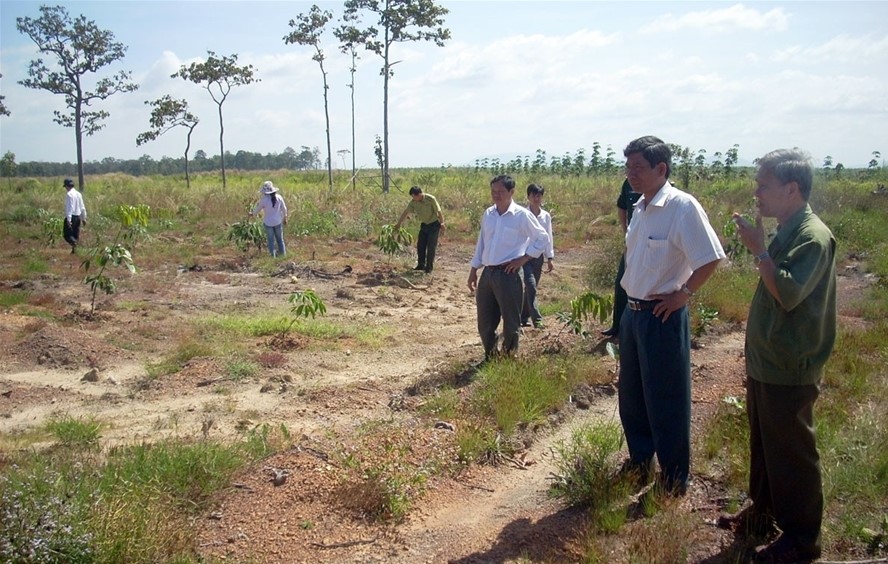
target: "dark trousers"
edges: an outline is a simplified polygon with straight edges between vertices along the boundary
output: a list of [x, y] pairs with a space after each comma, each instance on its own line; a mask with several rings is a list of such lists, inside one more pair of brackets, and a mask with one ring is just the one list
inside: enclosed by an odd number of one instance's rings
[[418, 267], [423, 269], [427, 272], [431, 272], [433, 268], [439, 234], [441, 225], [439, 221], [435, 221], [430, 223], [421, 223], [417, 241]]
[[63, 227], [63, 237], [66, 242], [74, 248], [77, 244], [79, 239], [81, 220], [79, 215], [72, 215], [70, 222], [65, 221]]
[[812, 384], [795, 386], [767, 384], [747, 377], [747, 407], [750, 431], [750, 497], [757, 512], [772, 515], [780, 529], [804, 547], [813, 550], [821, 546], [821, 526], [823, 507], [823, 498], [820, 465], [813, 420], [813, 406], [819, 394], [818, 386]]
[[637, 311], [625, 308], [620, 325], [620, 372], [618, 386], [618, 404], [631, 462], [640, 465], [649, 463], [656, 453], [660, 468], [662, 484], [669, 490], [682, 490], [687, 487], [690, 463], [690, 422], [691, 406], [690, 383], [690, 334], [687, 306], [672, 313], [665, 322], [654, 315], [652, 309]]
[[523, 265], [522, 270], [524, 286], [524, 296], [521, 314], [521, 322], [524, 323], [531, 319], [534, 323], [542, 320], [541, 314], [538, 308], [537, 297], [537, 290], [545, 258], [545, 253], [538, 257], [530, 260]]
[[628, 300], [628, 296], [621, 285], [621, 280], [625, 272], [626, 267], [625, 258], [625, 251], [621, 256], [615, 280], [614, 289], [614, 302], [612, 328], [619, 330], [620, 322]]
[[497, 355], [497, 342], [496, 329], [502, 319], [502, 352], [507, 355], [518, 349], [520, 322], [520, 316], [523, 298], [522, 282], [519, 272], [508, 273], [503, 269], [484, 267], [476, 289], [477, 324], [485, 354], [485, 359]]

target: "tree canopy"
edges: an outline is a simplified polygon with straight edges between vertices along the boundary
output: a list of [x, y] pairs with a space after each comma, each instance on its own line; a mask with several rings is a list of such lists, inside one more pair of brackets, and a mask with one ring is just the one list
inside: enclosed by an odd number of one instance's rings
[[128, 47], [115, 40], [113, 32], [101, 29], [92, 21], [82, 16], [72, 19], [63, 6], [40, 6], [41, 17], [37, 18], [21, 17], [16, 19], [16, 26], [19, 31], [32, 39], [42, 54], [53, 55], [55, 60], [50, 65], [41, 58], [30, 61], [27, 79], [18, 82], [25, 87], [44, 90], [64, 96], [69, 113], [54, 111], [54, 121], [62, 126], [74, 128], [77, 156], [79, 187], [83, 189], [83, 136], [91, 135], [104, 127], [103, 121], [111, 114], [103, 110], [88, 110], [96, 100], [104, 100], [119, 92], [131, 92], [138, 89], [138, 85], [131, 82], [131, 72], [123, 71], [98, 79], [90, 90], [86, 82], [86, 77], [123, 58]]
[[178, 72], [171, 75], [172, 78], [180, 77], [184, 79], [203, 86], [209, 93], [218, 108], [220, 131], [219, 139], [221, 160], [220, 161], [223, 184], [225, 188], [226, 182], [224, 138], [224, 127], [222, 106], [233, 87], [245, 85], [261, 80], [254, 77], [255, 68], [251, 65], [237, 66], [238, 54], [227, 56], [217, 57], [215, 52], [207, 50], [208, 57], [206, 61], [193, 63], [187, 66], [183, 65]]
[[137, 147], [157, 138], [173, 128], [181, 126], [188, 130], [184, 155], [186, 179], [186, 186], [190, 188], [190, 179], [188, 161], [188, 155], [191, 144], [191, 137], [194, 129], [199, 122], [198, 118], [189, 111], [187, 101], [183, 99], [175, 99], [168, 95], [166, 95], [154, 101], [145, 101], [146, 104], [152, 106], [152, 110], [149, 121], [151, 129], [138, 135], [136, 139]]

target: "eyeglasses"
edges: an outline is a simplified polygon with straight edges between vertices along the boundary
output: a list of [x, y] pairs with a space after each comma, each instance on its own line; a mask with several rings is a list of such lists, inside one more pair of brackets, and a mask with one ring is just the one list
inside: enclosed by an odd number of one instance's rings
[[636, 163], [631, 166], [627, 164], [624, 168], [627, 173], [632, 172], [639, 172], [653, 169], [645, 163]]

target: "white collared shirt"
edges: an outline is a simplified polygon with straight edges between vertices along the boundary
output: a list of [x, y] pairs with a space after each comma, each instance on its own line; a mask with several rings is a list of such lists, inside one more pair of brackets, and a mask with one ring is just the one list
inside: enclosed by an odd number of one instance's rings
[[252, 210], [254, 215], [263, 210], [263, 219], [264, 225], [271, 227], [275, 227], [282, 224], [288, 213], [287, 207], [280, 193], [275, 193], [275, 197], [276, 203], [273, 203], [268, 194], [262, 194], [259, 200]]
[[549, 241], [545, 253], [546, 258], [550, 259], [554, 258], [554, 241], [552, 225], [552, 219], [551, 214], [541, 207], [540, 214], [535, 216], [541, 225], [546, 231], [549, 237]]
[[69, 224], [72, 216], [80, 216], [81, 220], [85, 222], [87, 213], [81, 193], [76, 188], [72, 188], [66, 191], [65, 208], [65, 219]]
[[711, 262], [725, 257], [725, 253], [702, 207], [693, 196], [675, 188], [667, 181], [649, 203], [643, 195], [637, 203], [626, 236], [626, 271], [620, 282], [630, 298], [648, 299], [655, 294], [663, 294], [675, 292], [687, 281], [693, 271]]
[[506, 212], [500, 215], [494, 205], [486, 209], [482, 217], [480, 230], [475, 252], [470, 264], [474, 268], [500, 265], [521, 257], [526, 254], [532, 257], [538, 257], [545, 252], [549, 243], [549, 236], [532, 212], [512, 200]]

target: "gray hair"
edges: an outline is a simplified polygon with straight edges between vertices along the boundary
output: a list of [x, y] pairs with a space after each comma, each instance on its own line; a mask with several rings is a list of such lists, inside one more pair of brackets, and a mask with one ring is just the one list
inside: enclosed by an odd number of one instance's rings
[[801, 194], [805, 201], [809, 200], [813, 184], [813, 169], [810, 154], [797, 148], [791, 149], [778, 149], [768, 153], [756, 161], [758, 169], [771, 172], [783, 185], [793, 181], [797, 183]]

